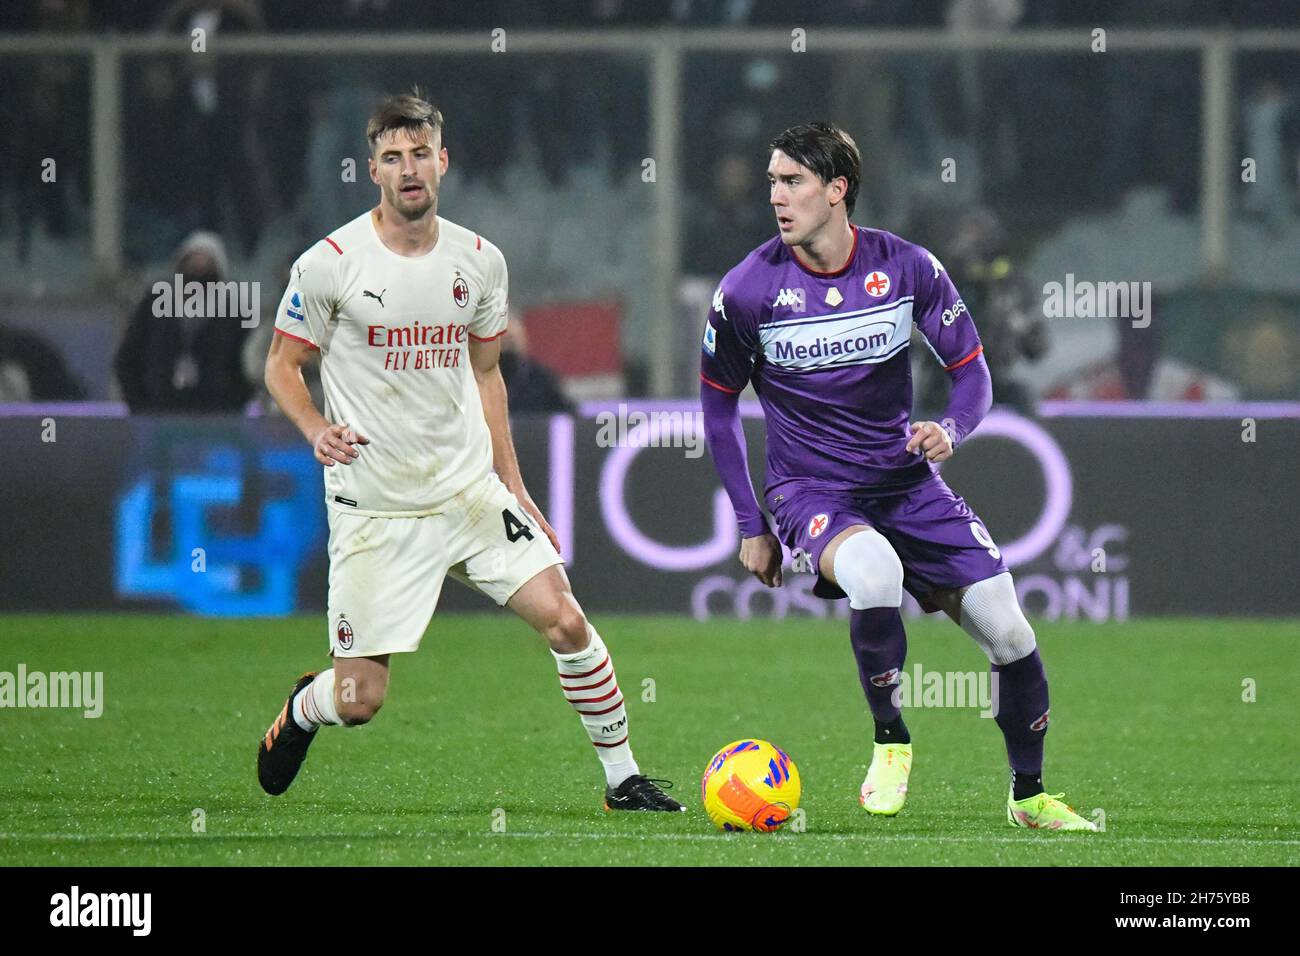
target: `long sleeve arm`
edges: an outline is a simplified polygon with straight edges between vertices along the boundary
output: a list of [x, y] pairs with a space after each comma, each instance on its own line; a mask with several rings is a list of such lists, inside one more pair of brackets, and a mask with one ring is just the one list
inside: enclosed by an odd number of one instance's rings
[[952, 383], [948, 404], [941, 423], [949, 433], [955, 447], [979, 425], [991, 407], [992, 401], [992, 384], [989, 369], [981, 351], [965, 362], [949, 370]]
[[723, 391], [706, 382], [701, 382], [701, 401], [706, 439], [717, 471], [736, 514], [742, 537], [754, 537], [768, 532], [768, 527], [755, 495], [748, 470], [746, 446], [739, 409], [739, 395]]

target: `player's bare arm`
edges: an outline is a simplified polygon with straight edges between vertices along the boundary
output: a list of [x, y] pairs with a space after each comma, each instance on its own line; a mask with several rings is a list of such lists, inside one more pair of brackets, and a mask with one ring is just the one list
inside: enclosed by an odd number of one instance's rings
[[264, 378], [267, 389], [284, 413], [299, 429], [312, 447], [316, 460], [327, 467], [333, 467], [337, 461], [348, 465], [359, 456], [358, 444], [369, 444], [369, 439], [354, 430], [346, 423], [330, 423], [315, 406], [300, 370], [317, 350], [308, 344], [278, 334], [273, 336], [266, 364]]
[[547, 535], [557, 552], [562, 551], [557, 536], [527, 491], [519, 467], [509, 426], [507, 390], [499, 366], [500, 340], [480, 341], [470, 338], [469, 355], [491, 439], [494, 470], [506, 488], [515, 495], [526, 512], [535, 519]]

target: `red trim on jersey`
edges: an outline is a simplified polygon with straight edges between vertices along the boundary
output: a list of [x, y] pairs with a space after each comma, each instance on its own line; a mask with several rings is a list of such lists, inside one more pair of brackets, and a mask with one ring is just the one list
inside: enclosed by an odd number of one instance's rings
[[470, 338], [480, 342], [490, 342], [506, 334], [506, 330], [502, 330], [502, 331], [493, 336], [487, 337], [486, 338], [477, 336], [469, 332]]
[[838, 276], [848, 271], [854, 261], [859, 239], [859, 230], [850, 224], [853, 234], [853, 245], [846, 261], [839, 269], [828, 272], [823, 272], [813, 269], [800, 258], [794, 246], [790, 247], [790, 251], [797, 264], [805, 271], [817, 277], [826, 278]]
[[481, 237], [476, 235], [476, 250], [481, 250]]
[[740, 390], [729, 388], [710, 379], [702, 373], [700, 373], [700, 379], [707, 384], [725, 393], [732, 394], [739, 394]]
[[588, 677], [597, 672], [609, 662], [609, 656], [607, 655], [598, 666], [588, 671], [576, 674], [569, 674], [559, 673], [560, 679], [570, 679], [575, 678]]
[[946, 371], [952, 371], [963, 366], [973, 360], [982, 352], [983, 348], [982, 344], [971, 353], [962, 359], [955, 363], [944, 367]]
[[306, 339], [291, 334], [277, 327], [273, 330], [279, 334], [291, 339], [307, 345], [313, 349], [318, 350], [318, 346]]
[[343, 251], [332, 238], [326, 237], [324, 241], [330, 244], [335, 250], [338, 254], [342, 255]]
[[621, 739], [613, 743], [607, 743], [593, 742], [593, 746], [599, 747], [612, 748], [620, 745], [624, 743], [628, 740], [628, 735], [626, 735]]

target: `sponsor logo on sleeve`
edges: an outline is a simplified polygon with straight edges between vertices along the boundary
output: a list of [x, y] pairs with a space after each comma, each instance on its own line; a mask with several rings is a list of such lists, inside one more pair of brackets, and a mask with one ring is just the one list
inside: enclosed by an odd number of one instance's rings
[[962, 299], [958, 299], [951, 308], [945, 310], [942, 314], [941, 321], [944, 326], [951, 326], [958, 317], [968, 311]]
[[299, 321], [305, 320], [303, 299], [301, 293], [297, 290], [293, 290], [286, 308], [286, 313], [289, 318]]
[[710, 321], [706, 323], [703, 339], [703, 349], [711, 356], [715, 355], [716, 351], [716, 332]]

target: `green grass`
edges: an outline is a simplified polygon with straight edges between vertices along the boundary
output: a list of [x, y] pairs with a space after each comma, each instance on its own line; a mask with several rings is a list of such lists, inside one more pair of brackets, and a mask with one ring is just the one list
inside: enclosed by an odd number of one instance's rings
[[[116, 865], [621, 864], [1297, 865], [1300, 837], [1294, 824], [1300, 769], [1297, 741], [1300, 621], [1152, 621], [1108, 625], [1040, 624], [1037, 631], [1051, 681], [1052, 711], [1044, 781], [1084, 814], [1104, 808], [1107, 830], [1097, 834], [1051, 834], [1015, 830], [1005, 825], [1006, 756], [996, 724], [973, 709], [912, 708], [907, 712], [916, 750], [910, 802], [897, 819], [872, 819], [856, 803], [870, 749], [868, 717], [842, 622], [693, 622], [667, 618], [602, 618], [595, 621], [612, 649], [629, 705], [634, 747], [644, 772], [672, 779], [691, 812], [683, 815], [608, 815], [600, 810], [602, 776], [576, 718], [560, 697], [550, 656], [523, 623], [503, 614], [436, 618], [418, 655], [396, 655], [389, 701], [366, 728], [324, 729], [296, 783], [281, 799], [264, 796], [253, 774], [256, 744], [299, 672], [326, 664], [323, 618], [221, 621], [165, 616], [15, 616], [7, 620], [0, 671], [103, 670], [107, 705], [97, 720], [66, 710], [0, 709], [0, 865]], [[717, 834], [700, 810], [698, 780], [711, 753], [742, 735], [771, 738], [791, 754], [803, 778], [806, 832]], [[984, 658], [966, 635], [942, 620], [910, 623], [909, 669], [984, 671]], [[1257, 702], [1242, 702], [1242, 680], [1257, 681]], [[193, 809], [205, 812], [206, 833], [192, 832]], [[645, 679], [654, 680], [655, 702], [641, 700]], [[495, 809], [504, 809], [505, 833], [492, 830]]]

